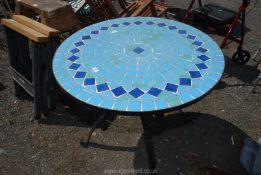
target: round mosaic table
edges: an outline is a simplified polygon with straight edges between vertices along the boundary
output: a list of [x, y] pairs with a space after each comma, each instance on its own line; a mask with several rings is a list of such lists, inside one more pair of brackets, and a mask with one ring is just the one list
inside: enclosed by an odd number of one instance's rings
[[53, 61], [53, 71], [56, 79], [63, 89], [77, 99], [87, 104], [97, 107], [110, 110], [125, 112], [152, 112], [170, 109], [178, 108], [199, 98], [211, 90], [220, 79], [224, 69], [224, 58], [222, 52], [214, 41], [204, 33], [190, 26], [171, 20], [156, 18], [134, 17], [136, 18], [121, 18], [98, 23], [85, 28], [74, 34], [62, 43], [55, 55]]
[[[151, 174], [155, 174], [156, 164], [150, 129], [146, 115], [180, 108], [198, 100], [210, 91], [217, 83], [221, 78], [224, 68], [224, 58], [222, 53], [217, 44], [207, 35], [192, 27], [172, 20], [158, 18], [138, 17], [132, 18], [122, 18], [106, 21], [89, 26], [74, 34], [62, 43], [55, 55], [53, 61], [53, 70], [56, 80], [65, 91], [82, 102], [91, 106], [108, 111], [123, 113], [140, 113], [144, 134], [145, 144], [148, 156], [149, 166]], [[92, 129], [88, 138], [88, 143], [93, 130]], [[102, 120], [99, 118], [95, 124]]]

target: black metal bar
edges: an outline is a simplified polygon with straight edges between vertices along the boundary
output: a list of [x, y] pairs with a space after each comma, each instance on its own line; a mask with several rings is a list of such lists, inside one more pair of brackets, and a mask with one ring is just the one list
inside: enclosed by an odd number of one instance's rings
[[41, 111], [43, 114], [47, 114], [49, 111], [48, 106], [49, 92], [48, 94], [49, 88], [48, 75], [48, 71], [52, 71], [50, 69], [50, 61], [49, 61], [52, 54], [49, 52], [52, 52], [51, 47], [53, 46], [49, 43], [48, 43], [44, 45], [43, 44], [40, 50], [40, 54], [41, 68], [40, 74], [41, 88], [41, 95], [42, 93], [41, 99], [42, 103], [41, 104]]
[[182, 19], [182, 22], [185, 22], [188, 17], [191, 16], [192, 12], [192, 9], [194, 4], [196, 0], [192, 0], [188, 8], [187, 9], [185, 17]]
[[[16, 55], [17, 53], [15, 49], [16, 47], [16, 42], [15, 44], [16, 40], [14, 34], [15, 32], [12, 30], [5, 27], [4, 27], [6, 35], [7, 46], [9, 57], [9, 62], [11, 66], [12, 67], [16, 68], [17, 67], [16, 60], [17, 55], [16, 57]], [[15, 96], [17, 97], [21, 95], [22, 89], [19, 85], [15, 80], [13, 80], [15, 92]]]
[[199, 6], [200, 7], [202, 7], [202, 0], [198, 0]]
[[153, 18], [154, 17], [157, 17], [157, 11], [154, 4], [152, 4], [150, 5], [150, 9], [152, 13]]
[[41, 70], [41, 51], [40, 53], [41, 46], [40, 44], [33, 42], [32, 43], [32, 51], [33, 59], [32, 57], [33, 67], [33, 77], [34, 95], [34, 119], [39, 119], [41, 116], [42, 98], [41, 97], [41, 74], [40, 76]]
[[144, 139], [146, 150], [147, 153], [149, 166], [150, 174], [155, 175], [157, 174], [156, 161], [154, 149], [152, 138], [151, 128], [149, 126], [149, 122], [152, 117], [153, 116], [140, 116], [141, 121], [144, 133]]
[[240, 47], [242, 47], [244, 41], [245, 31], [245, 8], [244, 6], [241, 14], [241, 39], [239, 43], [240, 43]]
[[50, 55], [48, 57], [47, 68], [48, 68], [47, 72], [48, 72], [47, 78], [48, 86], [48, 105], [49, 109], [54, 109], [56, 106], [56, 94], [54, 78], [52, 71], [52, 62], [54, 54], [59, 44], [57, 38], [51, 38], [50, 40], [51, 48]]
[[183, 119], [184, 119], [184, 121], [188, 126], [191, 122], [190, 123], [189, 119], [185, 112], [181, 109], [179, 110], [181, 114]]
[[91, 128], [90, 133], [89, 131], [88, 136], [86, 142], [84, 138], [81, 139], [81, 145], [88, 147], [88, 145], [89, 145], [92, 134], [98, 125], [99, 124], [100, 124], [107, 115], [107, 113], [104, 113], [100, 116], [99, 117], [94, 123]]
[[33, 97], [34, 93], [33, 95], [33, 87], [32, 83], [25, 78], [25, 77], [12, 67], [10, 67], [10, 68], [12, 72], [13, 78], [15, 82], [15, 86], [20, 86], [18, 87], [14, 87], [17, 88], [21, 89], [22, 86], [23, 88], [29, 95]]

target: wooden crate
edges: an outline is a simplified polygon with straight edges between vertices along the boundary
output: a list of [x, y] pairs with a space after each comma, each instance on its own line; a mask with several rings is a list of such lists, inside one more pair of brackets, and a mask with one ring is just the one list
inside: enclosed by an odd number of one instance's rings
[[35, 18], [37, 16], [41, 17], [40, 18], [40, 22], [48, 26], [58, 30], [61, 32], [69, 31], [73, 29], [77, 26], [79, 25], [79, 21], [75, 14], [74, 14], [72, 9], [70, 5], [67, 2], [59, 0], [53, 1], [55, 0], [17, 0], [16, 4], [15, 13], [15, 14], [19, 15], [23, 15], [31, 18]]

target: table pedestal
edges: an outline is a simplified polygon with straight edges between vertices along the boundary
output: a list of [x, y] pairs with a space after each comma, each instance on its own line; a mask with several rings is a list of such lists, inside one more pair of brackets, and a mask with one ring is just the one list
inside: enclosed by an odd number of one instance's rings
[[[159, 133], [160, 128], [153, 126], [152, 123], [156, 121], [161, 122], [158, 120], [161, 120], [164, 116], [164, 114], [150, 115], [146, 114], [148, 115], [141, 115], [140, 118], [142, 124], [145, 147], [147, 155], [149, 168], [149, 174], [153, 175], [157, 175], [157, 171], [156, 158], [154, 149], [154, 145], [152, 139], [152, 137], [158, 133]], [[89, 133], [88, 134], [87, 139], [82, 138], [81, 143], [82, 146], [87, 147], [89, 146], [90, 141], [92, 134], [97, 126], [105, 119], [108, 114], [107, 113], [103, 113], [94, 123]], [[185, 124], [189, 124], [190, 122], [183, 111], [181, 110], [179, 110], [181, 114]]]
[[154, 147], [152, 139], [153, 133], [152, 129], [149, 125], [149, 119], [153, 118], [151, 117], [153, 116], [142, 116], [140, 117], [143, 129], [144, 141], [147, 154], [149, 167], [150, 173], [154, 175], [157, 174], [156, 161]]

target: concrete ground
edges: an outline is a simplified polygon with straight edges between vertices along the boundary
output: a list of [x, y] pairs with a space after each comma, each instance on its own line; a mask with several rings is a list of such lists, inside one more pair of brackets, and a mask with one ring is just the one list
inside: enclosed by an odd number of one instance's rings
[[[134, 174], [134, 169], [138, 175], [141, 168], [145, 171], [148, 167], [144, 147], [141, 123], [138, 117], [128, 117], [124, 116], [110, 117], [100, 125], [93, 134], [90, 147], [86, 148], [80, 144], [81, 138], [87, 134], [93, 119], [99, 115], [92, 111], [84, 110], [78, 115], [71, 113], [68, 107], [63, 102], [71, 100], [61, 94], [57, 109], [51, 113], [49, 117], [36, 121], [31, 122], [32, 110], [32, 100], [26, 96], [21, 99], [14, 98], [14, 90], [8, 65], [7, 50], [1, 47], [0, 62], [0, 175], [19, 174], [88, 174], [92, 175], [107, 174]], [[247, 65], [240, 66], [236, 65], [230, 59], [236, 48], [236, 44], [232, 43], [223, 50], [226, 60], [226, 66], [224, 75], [221, 81], [211, 93], [200, 101], [184, 109], [187, 115], [193, 122], [186, 126], [178, 112], [169, 113], [159, 124], [162, 131], [153, 137], [159, 174], [168, 175], [182, 174], [187, 175], [197, 174], [199, 168], [206, 167], [213, 167], [237, 175], [243, 175], [247, 174], [240, 164], [239, 159], [244, 137], [250, 137], [257, 141], [261, 136], [261, 95], [260, 83], [255, 94], [251, 92], [253, 84], [260, 72], [260, 68], [255, 60], [251, 60]], [[247, 25], [248, 30], [244, 47], [253, 55], [258, 47], [260, 47], [261, 35], [260, 27], [261, 5], [260, 0], [255, 6], [252, 0], [249, 9], [253, 9], [247, 17]], [[172, 5], [177, 7], [176, 11], [183, 12], [190, 1], [169, 0]], [[221, 0], [217, 1], [227, 7], [235, 8], [240, 1], [235, 0], [231, 1]], [[210, 34], [217, 42], [221, 42], [221, 37]], [[256, 59], [260, 59], [260, 54]]]

